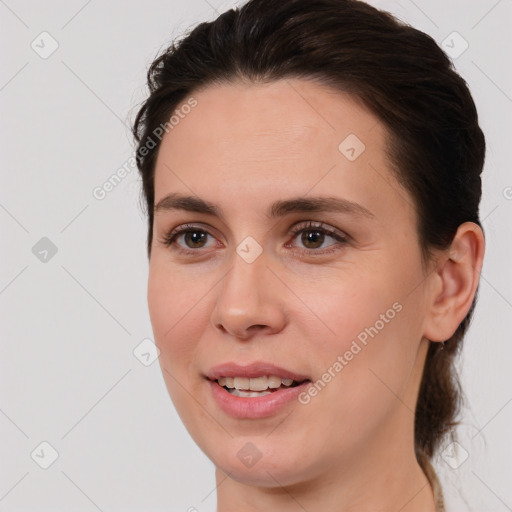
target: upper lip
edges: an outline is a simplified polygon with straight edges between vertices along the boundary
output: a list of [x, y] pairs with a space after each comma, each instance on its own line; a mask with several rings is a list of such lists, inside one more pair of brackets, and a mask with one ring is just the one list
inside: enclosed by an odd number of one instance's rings
[[274, 376], [291, 379], [298, 382], [309, 380], [307, 376], [279, 367], [271, 363], [265, 362], [254, 362], [246, 365], [242, 365], [232, 362], [226, 362], [213, 367], [206, 373], [206, 377], [211, 380], [217, 380], [221, 377], [241, 377], [254, 378], [262, 376]]

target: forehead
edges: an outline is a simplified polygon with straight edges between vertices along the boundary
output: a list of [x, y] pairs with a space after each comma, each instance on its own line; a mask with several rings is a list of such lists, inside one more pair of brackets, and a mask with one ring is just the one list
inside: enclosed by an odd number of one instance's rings
[[300, 159], [312, 149], [335, 149], [348, 135], [353, 134], [375, 146], [382, 147], [384, 133], [377, 118], [353, 97], [310, 80], [286, 79], [266, 84], [240, 83], [213, 85], [192, 95], [198, 104], [187, 115], [181, 116], [179, 124], [172, 129], [173, 136], [164, 137], [175, 151], [182, 147], [183, 139], [193, 138], [198, 147], [198, 153], [188, 157], [201, 156], [201, 150], [215, 151], [227, 161], [229, 157], [253, 159], [276, 158]]
[[159, 150], [155, 171], [155, 204], [169, 192], [194, 193], [208, 200], [224, 197], [242, 204], [251, 205], [254, 198], [271, 200], [284, 195], [295, 196], [305, 195], [310, 191], [340, 195], [349, 200], [376, 205], [393, 200], [393, 195], [405, 193], [392, 189], [384, 190], [382, 179], [392, 180], [385, 151], [386, 131], [376, 116], [351, 96], [308, 80], [288, 79], [265, 84], [234, 83], [210, 86], [191, 95], [196, 105], [179, 116], [180, 120], [164, 137]]

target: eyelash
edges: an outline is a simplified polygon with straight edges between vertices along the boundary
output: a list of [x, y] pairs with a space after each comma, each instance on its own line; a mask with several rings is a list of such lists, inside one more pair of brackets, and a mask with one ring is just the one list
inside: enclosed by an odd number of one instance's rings
[[[333, 244], [328, 248], [323, 250], [309, 249], [298, 249], [303, 254], [309, 256], [322, 256], [333, 253], [341, 249], [348, 243], [349, 239], [348, 235], [343, 235], [320, 222], [307, 221], [307, 224], [301, 224], [294, 227], [289, 233], [291, 237], [291, 241], [286, 244], [286, 246], [297, 237], [297, 235], [303, 231], [311, 231], [315, 230], [333, 238], [339, 242], [338, 244]], [[185, 224], [163, 236], [160, 242], [169, 247], [174, 244], [177, 237], [190, 232], [201, 232], [211, 236], [206, 230], [191, 224]], [[178, 246], [177, 251], [186, 255], [197, 255], [202, 249], [184, 249]]]
[[292, 237], [292, 241], [296, 238], [298, 234], [304, 231], [316, 231], [333, 238], [339, 242], [338, 244], [333, 244], [326, 249], [321, 250], [311, 249], [299, 249], [299, 251], [306, 255], [319, 255], [317, 256], [331, 254], [341, 249], [348, 241], [348, 236], [340, 234], [335, 230], [328, 227], [324, 224], [320, 222], [316, 222], [308, 221], [307, 224], [301, 224], [294, 227], [288, 235]]

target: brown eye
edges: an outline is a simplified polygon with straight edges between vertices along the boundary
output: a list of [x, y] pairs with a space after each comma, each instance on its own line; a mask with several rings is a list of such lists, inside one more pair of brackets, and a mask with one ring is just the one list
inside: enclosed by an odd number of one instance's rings
[[215, 238], [205, 230], [193, 225], [183, 225], [173, 230], [162, 238], [162, 243], [177, 250], [190, 253], [195, 252], [199, 253], [201, 249], [208, 248], [208, 236], [215, 242]]
[[192, 249], [199, 248], [203, 247], [205, 242], [208, 235], [207, 233], [202, 231], [197, 230], [195, 231], [188, 231], [183, 233], [184, 241], [187, 247]]
[[325, 238], [325, 234], [319, 230], [303, 230], [302, 233], [301, 240], [305, 247], [309, 249], [316, 249], [322, 246]]
[[[302, 224], [294, 228], [291, 234], [293, 238], [286, 246], [289, 247], [295, 247], [304, 254], [309, 255], [323, 255], [331, 253], [342, 248], [348, 243], [349, 237], [343, 233], [331, 228], [325, 226], [321, 223], [316, 224], [310, 221], [306, 225]], [[292, 241], [296, 239], [299, 240], [298, 234], [301, 234], [300, 239], [300, 243], [303, 247], [298, 246]], [[333, 242], [325, 246], [325, 242], [330, 238]]]

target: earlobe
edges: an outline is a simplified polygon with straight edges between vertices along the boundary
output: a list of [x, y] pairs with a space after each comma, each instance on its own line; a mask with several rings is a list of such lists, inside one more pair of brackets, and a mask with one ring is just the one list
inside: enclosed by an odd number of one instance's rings
[[451, 338], [471, 307], [478, 285], [485, 248], [485, 242], [482, 229], [476, 223], [466, 222], [460, 225], [449, 249], [439, 260], [438, 266], [431, 277], [436, 280], [438, 284], [432, 288], [432, 293], [428, 298], [427, 311], [425, 321], [424, 337], [432, 341], [442, 342]]

